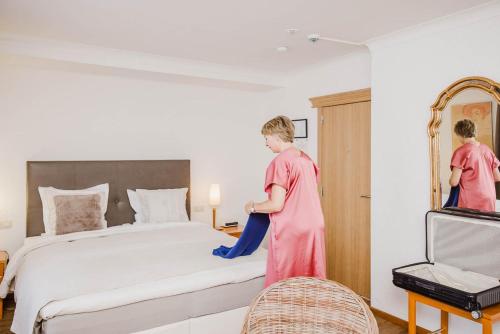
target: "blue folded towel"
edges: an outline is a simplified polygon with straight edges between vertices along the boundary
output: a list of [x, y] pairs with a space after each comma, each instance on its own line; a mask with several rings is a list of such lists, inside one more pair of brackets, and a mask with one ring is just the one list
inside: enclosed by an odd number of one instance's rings
[[213, 250], [212, 255], [218, 256], [229, 259], [241, 256], [251, 255], [260, 245], [266, 233], [270, 222], [268, 214], [257, 213], [250, 214], [246, 225], [241, 236], [233, 247], [220, 246], [220, 247]]
[[459, 186], [455, 186], [450, 189], [450, 192], [449, 197], [447, 201], [444, 205], [443, 208], [452, 207], [458, 207], [459, 192], [460, 192]]

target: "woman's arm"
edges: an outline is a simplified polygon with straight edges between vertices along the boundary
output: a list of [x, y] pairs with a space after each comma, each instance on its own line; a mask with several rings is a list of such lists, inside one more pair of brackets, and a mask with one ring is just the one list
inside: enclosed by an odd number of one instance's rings
[[462, 169], [455, 167], [453, 167], [451, 176], [450, 177], [449, 182], [450, 186], [454, 187], [458, 185], [459, 183], [462, 172]]
[[500, 182], [500, 172], [498, 168], [493, 168], [493, 174], [495, 182]]
[[245, 212], [251, 213], [252, 204], [255, 209], [255, 212], [264, 213], [272, 213], [281, 211], [284, 205], [286, 193], [286, 189], [276, 184], [272, 184], [271, 197], [270, 199], [260, 203], [248, 202], [245, 206]]

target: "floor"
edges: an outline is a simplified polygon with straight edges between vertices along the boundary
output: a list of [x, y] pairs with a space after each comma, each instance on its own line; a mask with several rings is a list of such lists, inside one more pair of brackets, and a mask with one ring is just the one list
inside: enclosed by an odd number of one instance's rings
[[0, 334], [9, 334], [11, 333], [9, 329], [13, 318], [14, 308], [14, 303], [12, 299], [12, 298], [11, 294], [4, 302], [3, 318], [0, 322]]
[[377, 317], [376, 318], [377, 322], [379, 326], [379, 334], [408, 334], [407, 329], [396, 325], [381, 318]]
[[[0, 320], [0, 334], [9, 334], [11, 333], [9, 329], [13, 318], [14, 308], [14, 302], [11, 298], [4, 301], [4, 315], [2, 320]], [[395, 325], [381, 318], [376, 318], [379, 325], [379, 334], [407, 334], [406, 329]]]

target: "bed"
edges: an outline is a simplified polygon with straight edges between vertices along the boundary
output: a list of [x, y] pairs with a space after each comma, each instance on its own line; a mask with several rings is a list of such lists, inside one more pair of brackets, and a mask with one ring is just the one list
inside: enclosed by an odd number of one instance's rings
[[[159, 224], [133, 224], [134, 212], [129, 204], [126, 189], [161, 189], [190, 187], [189, 160], [167, 160], [163, 161], [94, 161], [72, 162], [27, 162], [27, 238], [24, 245], [13, 257], [6, 271], [5, 279], [0, 286], [0, 295], [5, 294], [9, 287], [7, 283], [15, 278], [16, 308], [12, 330], [18, 334], [39, 333], [172, 333], [183, 334], [212, 333], [239, 333], [247, 306], [263, 287], [266, 252], [262, 248], [250, 256], [229, 260], [211, 256], [211, 250], [222, 244], [231, 245], [236, 239], [212, 229], [206, 224], [194, 222], [174, 222]], [[40, 236], [44, 231], [41, 200], [37, 190], [39, 186], [52, 186], [63, 189], [82, 189], [105, 182], [110, 183], [106, 219], [109, 227], [104, 230], [71, 233], [57, 236]], [[189, 215], [190, 199], [188, 191], [186, 206]]]

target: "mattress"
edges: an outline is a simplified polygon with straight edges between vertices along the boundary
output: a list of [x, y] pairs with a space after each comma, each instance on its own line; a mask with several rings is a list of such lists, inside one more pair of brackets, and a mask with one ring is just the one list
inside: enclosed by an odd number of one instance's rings
[[228, 284], [198, 291], [167, 297], [154, 299], [95, 312], [58, 316], [54, 318], [37, 322], [35, 333], [54, 334], [70, 333], [79, 334], [90, 333], [94, 334], [107, 333], [131, 333], [161, 326], [197, 317], [226, 311], [250, 305], [255, 296], [261, 291], [264, 285], [264, 277], [260, 277], [245, 282]]
[[[94, 332], [84, 326], [89, 325], [108, 329], [105, 321], [120, 325], [122, 321], [126, 332], [134, 324], [152, 327], [156, 326], [146, 317], [150, 314], [161, 324], [221, 311], [217, 307], [225, 308], [246, 306], [261, 287], [255, 290], [245, 289], [249, 294], [238, 305], [203, 302], [198, 302], [199, 297], [192, 297], [199, 291], [201, 296], [212, 288], [235, 285], [264, 277], [266, 252], [259, 248], [254, 254], [229, 260], [212, 255], [212, 250], [218, 246], [235, 244], [236, 239], [214, 230], [206, 224], [190, 222], [185, 223], [151, 224], [147, 226], [123, 226], [119, 228], [75, 233], [59, 236], [45, 237], [30, 241], [18, 250], [7, 267], [5, 279], [0, 285], [0, 297], [6, 294], [15, 277], [16, 308], [11, 330], [18, 334], [31, 334], [35, 326], [50, 333], [66, 320], [75, 329], [68, 329], [61, 325], [62, 332], [73, 333], [80, 331], [88, 333]], [[219, 297], [206, 297], [208, 301], [237, 297], [237, 294], [220, 291]], [[172, 299], [156, 312], [157, 305], [150, 306], [148, 302]], [[107, 313], [117, 311], [116, 321]], [[184, 294], [190, 303], [178, 298]], [[202, 306], [209, 306], [215, 309], [199, 308]], [[130, 315], [135, 313], [140, 314], [138, 318]]]

